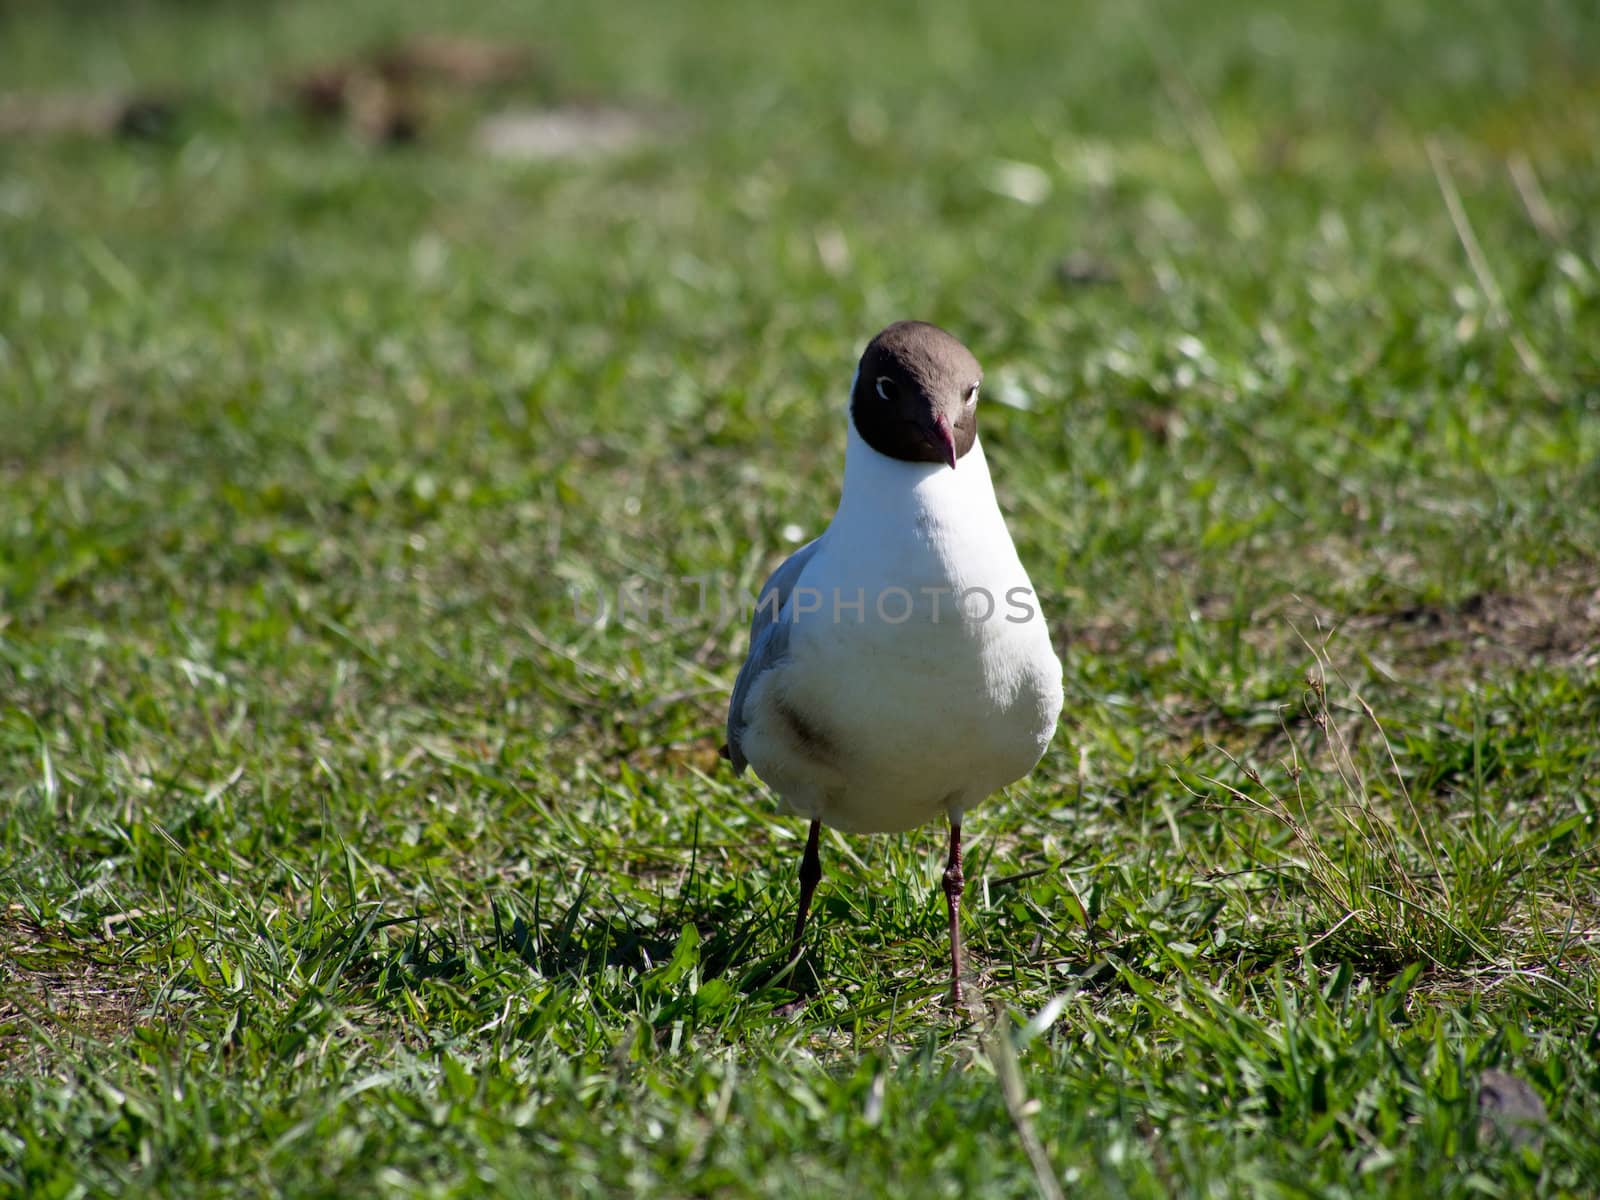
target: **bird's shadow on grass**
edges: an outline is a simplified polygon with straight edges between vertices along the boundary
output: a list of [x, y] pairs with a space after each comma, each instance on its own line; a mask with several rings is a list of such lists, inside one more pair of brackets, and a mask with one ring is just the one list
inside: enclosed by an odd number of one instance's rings
[[592, 896], [585, 884], [571, 902], [547, 916], [537, 892], [528, 918], [494, 909], [494, 943], [501, 952], [514, 955], [544, 978], [592, 979], [616, 968], [670, 984], [693, 968], [701, 982], [724, 978], [736, 991], [750, 995], [768, 991], [776, 999], [811, 995], [817, 988], [817, 973], [807, 955], [791, 966], [776, 901], [734, 879], [711, 893], [695, 887], [647, 912], [640, 911], [612, 896]]
[[[722, 996], [740, 995], [779, 1006], [817, 993], [819, 974], [808, 955], [791, 964], [781, 898], [740, 878], [729, 878], [710, 890], [691, 879], [677, 895], [626, 899], [590, 888], [589, 879], [580, 880], [576, 896], [551, 910], [537, 885], [531, 900], [513, 895], [490, 902], [489, 911], [449, 927], [420, 916], [351, 915], [317, 943], [309, 955], [352, 986], [376, 985], [381, 994], [394, 996], [432, 980], [479, 993], [482, 989], [501, 992], [524, 972], [535, 978], [596, 988], [620, 973], [632, 992], [673, 1007], [675, 998], [692, 999], [714, 980]], [[376, 941], [382, 929], [405, 928], [408, 933], [380, 950]]]

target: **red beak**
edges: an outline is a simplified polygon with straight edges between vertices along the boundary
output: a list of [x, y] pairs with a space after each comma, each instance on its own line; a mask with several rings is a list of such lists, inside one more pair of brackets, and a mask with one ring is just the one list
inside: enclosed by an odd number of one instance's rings
[[934, 416], [935, 428], [933, 434], [933, 439], [935, 443], [942, 452], [944, 459], [951, 469], [955, 469], [957, 462], [957, 453], [952, 429], [948, 420], [941, 412]]

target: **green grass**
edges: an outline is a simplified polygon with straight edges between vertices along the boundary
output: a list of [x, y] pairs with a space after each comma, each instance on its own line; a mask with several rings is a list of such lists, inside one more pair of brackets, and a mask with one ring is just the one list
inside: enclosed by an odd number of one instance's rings
[[[41, 132], [0, 140], [0, 1192], [18, 1195], [1034, 1195], [1050, 1174], [1073, 1196], [1584, 1196], [1600, 1178], [1600, 24], [1590, 3], [1347, 3], [1290, 17], [1271, 4], [670, 6], [456, 5], [455, 31], [539, 46], [538, 74], [491, 91], [434, 93], [419, 143], [385, 150], [286, 111], [282, 80], [442, 20], [424, 4], [22, 4], [0, 10], [0, 75], [13, 95], [153, 89], [177, 98], [175, 126], [153, 143]], [[801, 532], [820, 530], [837, 495], [844, 385], [865, 337], [910, 314], [956, 330], [988, 368], [983, 436], [1015, 538], [1054, 619], [1068, 696], [1059, 736], [1035, 776], [970, 815], [966, 933], [976, 973], [970, 1012], [943, 1005], [942, 832], [827, 840], [809, 955], [778, 984], [803, 829], [716, 761], [723, 702], [745, 646], [737, 617], [584, 619], [569, 593], [705, 575], [751, 590]], [[473, 148], [472, 121], [500, 103], [600, 102], [647, 111], [656, 124], [635, 153], [545, 164], [496, 162]], [[1529, 1082], [1550, 1115], [1531, 1141], [1482, 1124], [1477, 1087], [1488, 1069]]]

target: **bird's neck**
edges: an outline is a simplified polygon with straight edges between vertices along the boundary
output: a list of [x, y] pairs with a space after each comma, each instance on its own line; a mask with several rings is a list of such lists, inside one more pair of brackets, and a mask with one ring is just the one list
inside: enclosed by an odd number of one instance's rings
[[910, 462], [889, 457], [869, 446], [849, 419], [843, 488], [835, 520], [850, 519], [857, 512], [875, 523], [890, 520], [961, 519], [963, 514], [982, 518], [998, 510], [980, 439], [952, 468], [942, 463]]

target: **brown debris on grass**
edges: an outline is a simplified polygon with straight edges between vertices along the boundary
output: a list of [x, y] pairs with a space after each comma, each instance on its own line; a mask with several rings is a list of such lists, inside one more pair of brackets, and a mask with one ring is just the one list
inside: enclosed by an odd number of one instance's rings
[[363, 140], [376, 145], [400, 145], [419, 138], [442, 93], [476, 91], [511, 84], [531, 76], [537, 68], [537, 57], [530, 48], [504, 45], [472, 38], [429, 33], [308, 72], [290, 81], [285, 88], [302, 115], [316, 122], [343, 122]]

